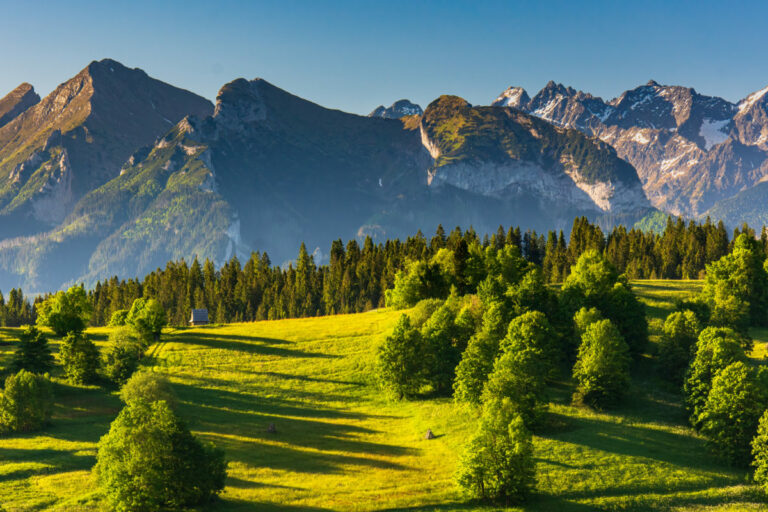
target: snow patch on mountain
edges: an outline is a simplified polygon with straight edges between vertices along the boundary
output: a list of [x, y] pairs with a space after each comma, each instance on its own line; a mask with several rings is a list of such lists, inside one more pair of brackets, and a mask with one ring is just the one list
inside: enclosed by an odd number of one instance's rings
[[714, 146], [723, 142], [728, 139], [728, 134], [722, 130], [730, 123], [730, 119], [719, 120], [715, 120], [704, 118], [700, 127], [699, 134], [705, 141], [705, 150], [709, 151]]
[[510, 87], [492, 102], [492, 106], [513, 107], [518, 108], [527, 104], [530, 100], [525, 90], [520, 87]]
[[739, 113], [743, 113], [745, 111], [749, 109], [758, 101], [764, 96], [768, 93], [768, 85], [766, 87], [760, 90], [753, 93], [748, 96], [738, 104], [738, 109]]
[[650, 138], [645, 134], [641, 131], [638, 131], [632, 138], [632, 140], [640, 144], [644, 145], [650, 143]]

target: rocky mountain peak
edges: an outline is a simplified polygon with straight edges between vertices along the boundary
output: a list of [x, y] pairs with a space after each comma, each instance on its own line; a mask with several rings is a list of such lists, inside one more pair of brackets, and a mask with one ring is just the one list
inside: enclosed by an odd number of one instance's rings
[[413, 103], [406, 99], [402, 99], [395, 102], [389, 107], [379, 106], [370, 113], [367, 117], [376, 117], [392, 119], [399, 119], [405, 116], [416, 115], [421, 115], [423, 112], [422, 108], [418, 105]]
[[217, 96], [214, 117], [219, 125], [224, 124], [236, 125], [267, 119], [266, 106], [260, 89], [270, 84], [264, 80], [259, 78], [249, 81], [243, 78], [239, 78], [222, 86]]
[[516, 108], [520, 109], [526, 107], [531, 100], [526, 91], [522, 87], [510, 86], [504, 91], [492, 102], [492, 106], [499, 106]]
[[0, 127], [6, 124], [40, 101], [40, 97], [34, 90], [31, 84], [24, 82], [18, 86], [4, 97], [0, 99]]

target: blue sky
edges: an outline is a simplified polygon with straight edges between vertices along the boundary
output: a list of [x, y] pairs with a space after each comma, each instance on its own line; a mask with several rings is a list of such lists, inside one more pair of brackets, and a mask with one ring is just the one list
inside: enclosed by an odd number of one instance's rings
[[487, 104], [508, 85], [522, 85], [532, 95], [550, 79], [609, 99], [652, 78], [664, 84], [681, 84], [735, 101], [768, 84], [768, 29], [768, 2], [688, 2], [626, 1], [604, 2], [392, 1], [165, 1], [0, 1], [0, 95], [27, 80], [43, 95], [94, 60], [111, 57], [130, 67], [140, 67], [153, 76], [212, 99], [223, 84], [237, 77], [261, 77], [284, 89], [326, 106], [361, 113], [405, 97], [424, 106], [441, 94], [457, 94], [476, 104]]

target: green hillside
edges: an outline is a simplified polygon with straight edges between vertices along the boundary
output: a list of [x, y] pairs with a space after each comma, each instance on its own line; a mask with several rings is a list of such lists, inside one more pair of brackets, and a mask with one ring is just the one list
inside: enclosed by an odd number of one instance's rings
[[[360, 314], [171, 330], [151, 350], [146, 363], [169, 377], [180, 400], [179, 412], [195, 433], [223, 447], [230, 462], [226, 489], [211, 510], [317, 511], [322, 510], [493, 510], [463, 502], [452, 480], [459, 453], [474, 426], [473, 413], [447, 399], [398, 402], [386, 401], [371, 380], [373, 355], [381, 336], [391, 330], [401, 312], [381, 310]], [[748, 484], [748, 472], [730, 468], [709, 454], [703, 441], [687, 426], [678, 393], [656, 377], [648, 355], [633, 369], [633, 386], [622, 407], [608, 415], [568, 405], [572, 389], [569, 382], [560, 382], [552, 391], [548, 428], [535, 437], [538, 483], [534, 494], [522, 510], [592, 511], [605, 510], [761, 510], [759, 489]], [[95, 462], [95, 445], [121, 407], [116, 395], [98, 387], [78, 388], [57, 380], [55, 413], [50, 427], [40, 433], [0, 438], [0, 499], [6, 512], [34, 510], [100, 510], [101, 503], [89, 470]], [[685, 298], [699, 289], [699, 281], [639, 281], [633, 285], [647, 307], [653, 343], [657, 341], [663, 318], [672, 310], [674, 298]], [[12, 350], [13, 329], [0, 330], [0, 367], [5, 365]], [[766, 332], [756, 331], [756, 354], [765, 354]], [[91, 333], [103, 345], [108, 330], [95, 328]], [[428, 427], [438, 438], [424, 440]], [[277, 433], [267, 433], [269, 423], [276, 425]]]

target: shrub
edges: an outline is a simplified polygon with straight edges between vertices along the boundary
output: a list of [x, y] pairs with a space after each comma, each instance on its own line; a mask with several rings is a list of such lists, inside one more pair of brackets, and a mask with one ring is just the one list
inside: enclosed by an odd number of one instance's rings
[[438, 310], [446, 301], [443, 299], [430, 298], [432, 299], [425, 299], [418, 302], [408, 314], [410, 318], [412, 327], [419, 329], [427, 322], [434, 312]]
[[581, 343], [581, 338], [589, 325], [604, 319], [601, 313], [594, 307], [587, 309], [586, 307], [582, 307], [579, 311], [577, 311], [573, 318], [574, 326], [574, 331], [578, 339], [577, 346]]
[[538, 311], [529, 311], [513, 319], [510, 323], [505, 337], [500, 344], [501, 353], [514, 353], [521, 363], [525, 363], [527, 372], [542, 380], [547, 379], [552, 372], [561, 355], [557, 342], [557, 337], [545, 315]]
[[82, 384], [93, 382], [97, 376], [100, 363], [98, 350], [94, 343], [85, 335], [79, 332], [72, 332], [64, 337], [60, 350], [60, 356], [66, 377], [71, 383]]
[[681, 383], [686, 370], [694, 354], [697, 339], [701, 330], [701, 326], [695, 313], [689, 310], [674, 312], [667, 316], [663, 328], [663, 333], [658, 351], [658, 359], [660, 368], [665, 376], [676, 383]]
[[686, 374], [684, 386], [684, 393], [691, 424], [696, 429], [700, 428], [699, 418], [703, 410], [712, 385], [712, 381], [716, 373], [733, 363], [739, 361], [744, 361], [746, 357], [742, 347], [741, 336], [733, 330], [729, 328], [708, 327], [701, 332], [697, 341], [695, 356]]
[[489, 401], [486, 405], [477, 431], [465, 449], [457, 474], [458, 484], [468, 497], [492, 500], [509, 504], [521, 501], [527, 496], [535, 482], [535, 465], [531, 434], [526, 428], [523, 419], [517, 414], [516, 407], [507, 399]]
[[751, 441], [756, 434], [760, 417], [768, 405], [767, 393], [757, 378], [753, 369], [742, 362], [735, 362], [717, 373], [712, 382], [711, 389], [702, 412], [698, 420], [702, 434], [706, 436], [716, 452], [734, 464], [745, 465], [749, 462]]
[[457, 366], [473, 332], [474, 322], [470, 320], [463, 325], [458, 323], [457, 313], [461, 305], [461, 300], [453, 294], [440, 308], [435, 311], [421, 329], [424, 352], [424, 374], [426, 380], [437, 394], [444, 395], [450, 395], [455, 378]]
[[766, 410], [760, 418], [758, 425], [757, 434], [752, 441], [751, 445], [753, 458], [752, 466], [755, 468], [754, 476], [754, 480], [757, 484], [761, 485], [764, 491], [768, 493], [768, 410]]
[[618, 329], [629, 349], [631, 354], [638, 355], [645, 350], [648, 338], [648, 326], [644, 306], [632, 292], [629, 284], [624, 282], [617, 282], [605, 298], [603, 304], [597, 306], [607, 318], [611, 320]]
[[379, 377], [383, 387], [399, 398], [411, 396], [417, 393], [423, 382], [423, 343], [420, 332], [412, 326], [408, 315], [402, 314], [391, 335], [387, 337], [378, 350], [378, 363]]
[[40, 429], [49, 421], [53, 402], [53, 398], [50, 380], [47, 375], [37, 375], [22, 369], [17, 373], [6, 378], [4, 391], [0, 395], [0, 432], [6, 433], [11, 432], [26, 432]]
[[116, 329], [110, 333], [109, 340], [110, 344], [104, 355], [103, 363], [104, 373], [109, 379], [118, 384], [124, 384], [137, 368], [143, 351], [142, 345], [133, 333], [132, 329], [125, 327]]
[[129, 402], [113, 422], [108, 433], [101, 438], [98, 446], [97, 463], [94, 469], [99, 484], [112, 508], [119, 512], [149, 512], [168, 508], [175, 509], [204, 504], [223, 489], [226, 476], [226, 464], [221, 451], [199, 442], [163, 400], [150, 403], [140, 400]]
[[151, 343], [159, 340], [162, 329], [167, 323], [167, 316], [165, 311], [157, 300], [153, 299], [149, 299], [139, 298], [134, 301], [130, 310], [126, 318], [126, 324], [134, 328], [147, 346]]
[[579, 258], [573, 267], [561, 291], [561, 305], [571, 316], [581, 308], [597, 308], [604, 317], [612, 321], [633, 354], [637, 355], [645, 349], [648, 335], [648, 329], [644, 306], [634, 295], [628, 282], [604, 256], [595, 250], [587, 250]]
[[454, 396], [456, 400], [470, 403], [476, 405], [480, 404], [482, 391], [486, 381], [493, 368], [494, 362], [498, 356], [500, 343], [507, 328], [507, 321], [504, 307], [499, 303], [492, 303], [484, 314], [481, 329], [469, 340], [468, 345], [456, 369], [456, 377], [454, 383]]
[[550, 375], [554, 367], [553, 363], [557, 356], [552, 353], [553, 333], [545, 316], [538, 311], [527, 313], [516, 318], [510, 324], [507, 335], [501, 343], [501, 356], [497, 359], [485, 385], [482, 397], [484, 402], [508, 398], [523, 419], [527, 427], [531, 428], [537, 424], [546, 408], [545, 382]]
[[40, 325], [50, 327], [59, 337], [71, 332], [80, 332], [84, 331], [90, 319], [92, 309], [85, 290], [82, 286], [74, 286], [65, 291], [60, 291], [46, 299], [36, 307], [38, 317], [36, 322]]
[[764, 253], [758, 242], [743, 232], [736, 238], [732, 252], [718, 260], [707, 265], [705, 281], [701, 296], [710, 306], [712, 323], [719, 326], [728, 326], [744, 333], [749, 325], [768, 325], [768, 274], [764, 268]]
[[136, 401], [142, 400], [149, 403], [162, 400], [166, 402], [172, 409], [175, 405], [176, 401], [176, 396], [166, 378], [156, 373], [145, 371], [140, 371], [132, 375], [123, 386], [120, 391], [120, 399], [127, 404]]
[[515, 315], [521, 315], [530, 311], [540, 311], [552, 318], [558, 309], [557, 296], [546, 284], [541, 271], [538, 267], [534, 267], [526, 273], [518, 283], [508, 288], [506, 295], [511, 302]]
[[116, 327], [121, 326], [125, 326], [127, 322], [127, 318], [130, 310], [124, 309], [120, 310], [116, 310], [111, 316], [109, 322], [109, 326]]
[[25, 326], [19, 337], [19, 343], [11, 364], [12, 371], [26, 370], [33, 373], [45, 373], [50, 371], [53, 367], [54, 361], [48, 341], [47, 337], [34, 326]]
[[440, 266], [436, 263], [430, 263], [423, 261], [414, 261], [408, 263], [405, 270], [398, 271], [395, 278], [394, 288], [385, 292], [386, 305], [395, 309], [402, 309], [411, 307], [420, 301], [429, 298], [443, 298], [447, 297], [449, 290], [448, 284], [441, 272]]
[[584, 332], [572, 376], [579, 382], [574, 400], [598, 408], [602, 408], [615, 404], [623, 395], [629, 384], [629, 350], [620, 333], [610, 320], [602, 320], [589, 325]]

